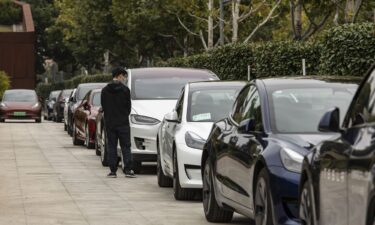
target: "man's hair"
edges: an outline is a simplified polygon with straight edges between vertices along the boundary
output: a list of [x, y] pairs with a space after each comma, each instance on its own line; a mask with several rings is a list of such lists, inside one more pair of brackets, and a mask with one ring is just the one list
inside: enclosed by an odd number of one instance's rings
[[117, 67], [112, 70], [112, 75], [114, 78], [117, 77], [122, 74], [125, 76], [126, 76], [128, 75], [125, 69], [120, 67]]

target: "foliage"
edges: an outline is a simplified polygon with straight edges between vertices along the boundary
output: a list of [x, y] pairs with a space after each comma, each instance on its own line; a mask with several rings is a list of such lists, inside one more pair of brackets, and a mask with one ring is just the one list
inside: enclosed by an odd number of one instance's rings
[[212, 70], [222, 79], [247, 79], [247, 65], [251, 65], [251, 71], [252, 77], [265, 77], [302, 75], [302, 59], [306, 59], [306, 70], [308, 75], [317, 75], [362, 76], [365, 72], [375, 60], [375, 32], [374, 25], [370, 24], [354, 24], [336, 27], [328, 31], [322, 40], [307, 42], [299, 42], [291, 41], [254, 43], [247, 45], [229, 45], [215, 49], [210, 52], [182, 58], [176, 58], [157, 64], [161, 66], [186, 67], [204, 68]]
[[22, 21], [22, 12], [21, 8], [14, 4], [15, 3], [11, 0], [0, 0], [0, 24], [5, 25], [9, 25], [16, 24]]
[[364, 23], [362, 24], [348, 24], [341, 26], [335, 27], [326, 32], [322, 41], [323, 48], [322, 49], [322, 55], [320, 61], [320, 71], [324, 74], [348, 75], [359, 76], [363, 75], [367, 70], [375, 61], [375, 25], [370, 23]]
[[5, 72], [0, 70], [0, 97], [1, 99], [5, 91], [9, 89], [10, 87], [10, 80], [8, 76]]
[[69, 80], [63, 81], [65, 82], [50, 84], [38, 84], [36, 91], [38, 95], [39, 96], [43, 98], [47, 98], [50, 92], [56, 90], [71, 89], [76, 88], [79, 84], [84, 83], [92, 83], [109, 82], [112, 78], [112, 76], [107, 74], [99, 74], [97, 75], [92, 75], [88, 76], [84, 75], [81, 76], [77, 76]]

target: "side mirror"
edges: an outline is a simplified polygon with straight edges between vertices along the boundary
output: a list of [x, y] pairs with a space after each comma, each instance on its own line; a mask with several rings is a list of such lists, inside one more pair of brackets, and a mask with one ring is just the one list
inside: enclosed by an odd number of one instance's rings
[[250, 133], [254, 131], [255, 131], [255, 119], [248, 119], [241, 121], [239, 125], [239, 128], [238, 128], [241, 133]]
[[165, 117], [164, 117], [166, 121], [171, 122], [179, 123], [180, 122], [178, 118], [177, 112], [175, 111], [173, 111], [165, 115]]
[[56, 102], [57, 99], [55, 98], [51, 98], [53, 99], [51, 100]]
[[325, 113], [320, 121], [318, 129], [322, 132], [336, 132], [334, 133], [340, 132], [340, 111], [337, 107]]

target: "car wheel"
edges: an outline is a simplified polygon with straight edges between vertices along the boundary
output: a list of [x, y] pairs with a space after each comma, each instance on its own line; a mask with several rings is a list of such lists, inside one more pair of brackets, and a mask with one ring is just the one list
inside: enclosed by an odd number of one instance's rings
[[100, 147], [98, 143], [98, 138], [96, 135], [95, 142], [95, 152], [98, 157], [99, 155], [100, 157], [101, 153]]
[[213, 184], [213, 178], [211, 170], [211, 164], [209, 159], [207, 159], [204, 166], [203, 181], [203, 205], [206, 219], [210, 222], [225, 223], [227, 223], [231, 221], [233, 216], [233, 212], [222, 209], [217, 203]]
[[305, 181], [303, 185], [303, 187], [302, 191], [300, 195], [299, 214], [301, 222], [301, 225], [313, 225], [316, 223], [314, 223], [312, 207], [312, 198], [310, 189], [308, 183], [308, 181]]
[[41, 123], [42, 122], [41, 118], [37, 119], [34, 121], [37, 123]]
[[86, 123], [85, 128], [85, 146], [89, 149], [94, 149], [95, 147], [95, 145], [91, 143], [90, 142], [90, 136], [88, 128], [88, 126]]
[[76, 126], [77, 125], [73, 124], [73, 128], [72, 135], [73, 145], [83, 145], [84, 143], [83, 141], [78, 139], [77, 136]]
[[157, 179], [159, 187], [172, 187], [173, 185], [173, 180], [169, 177], [165, 176], [163, 171], [162, 168], [160, 156], [160, 152], [158, 150], [157, 161]]
[[259, 174], [256, 185], [255, 194], [255, 224], [258, 225], [273, 225], [272, 217], [271, 202], [268, 182], [268, 178], [266, 169], [263, 168]]
[[174, 196], [176, 200], [192, 200], [197, 192], [195, 189], [182, 188], [180, 184], [179, 173], [177, 158], [177, 155], [176, 150], [173, 155], [173, 186]]
[[64, 121], [64, 131], [67, 131], [67, 126]]
[[0, 119], [0, 123], [4, 123], [5, 121], [5, 119]]
[[105, 136], [100, 141], [102, 142], [100, 148], [101, 152], [100, 156], [101, 154], [101, 162], [104, 167], [107, 167], [108, 165], [108, 161], [107, 146], [107, 142], [106, 131], [103, 130], [103, 134], [101, 134]]
[[139, 174], [141, 172], [142, 168], [142, 162], [140, 161], [136, 161], [138, 160], [134, 161], [133, 159], [133, 169], [134, 173]]

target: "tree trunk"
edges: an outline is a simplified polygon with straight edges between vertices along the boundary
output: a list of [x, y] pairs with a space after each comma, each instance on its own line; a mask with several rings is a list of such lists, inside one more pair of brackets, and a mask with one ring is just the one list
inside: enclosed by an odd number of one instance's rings
[[232, 43], [236, 43], [238, 40], [238, 36], [239, 18], [239, 9], [241, 1], [242, 0], [232, 0]]
[[214, 45], [213, 36], [214, 36], [213, 25], [213, 20], [212, 16], [213, 10], [213, 0], [209, 0], [208, 3], [208, 9], [209, 13], [208, 20], [208, 40], [207, 45], [208, 49], [212, 49]]
[[186, 35], [184, 39], [184, 57], [187, 57], [188, 55], [189, 46], [188, 43], [188, 35]]
[[295, 39], [297, 40], [301, 40], [302, 36], [302, 31], [303, 27], [302, 26], [302, 0], [298, 0], [295, 9], [295, 31], [296, 31], [295, 35]]

